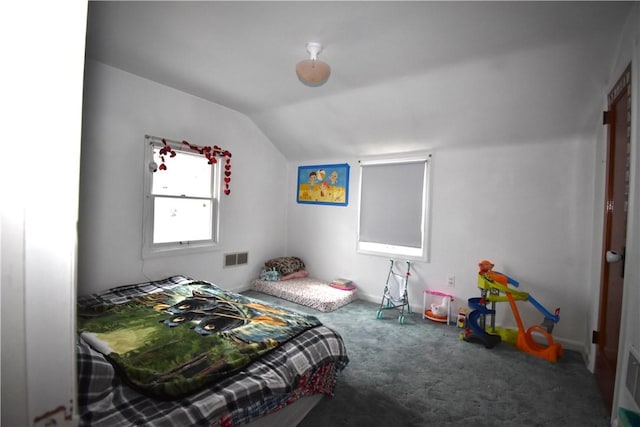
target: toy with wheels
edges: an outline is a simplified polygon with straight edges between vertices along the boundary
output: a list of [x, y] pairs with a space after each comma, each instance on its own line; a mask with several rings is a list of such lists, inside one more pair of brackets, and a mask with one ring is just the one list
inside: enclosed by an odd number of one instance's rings
[[412, 314], [408, 298], [408, 294], [407, 287], [410, 274], [410, 262], [406, 260], [407, 268], [405, 273], [401, 274], [394, 271], [394, 260], [390, 260], [390, 266], [380, 306], [376, 314], [376, 319], [382, 319], [384, 310], [394, 309], [401, 311], [398, 317], [398, 321], [401, 325], [405, 323], [405, 306], [407, 314]]

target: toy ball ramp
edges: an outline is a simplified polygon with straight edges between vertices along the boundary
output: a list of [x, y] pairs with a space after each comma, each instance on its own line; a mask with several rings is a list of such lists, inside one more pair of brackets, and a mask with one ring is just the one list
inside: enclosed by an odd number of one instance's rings
[[465, 332], [463, 339], [468, 342], [477, 342], [485, 345], [486, 348], [492, 348], [501, 342], [501, 336], [496, 334], [490, 334], [486, 332], [484, 327], [480, 325], [481, 320], [483, 320], [485, 315], [491, 315], [495, 314], [495, 310], [488, 309], [482, 302], [482, 298], [479, 297], [475, 298], [469, 298], [468, 303], [469, 307], [473, 309], [469, 314], [467, 320], [467, 324], [468, 328]]
[[[546, 329], [539, 325], [533, 325], [525, 331], [523, 323], [516, 305], [515, 300], [511, 294], [507, 294], [508, 299], [518, 326], [518, 334], [516, 343], [516, 347], [520, 350], [555, 363], [563, 354], [563, 350], [560, 344], [555, 342], [548, 328]], [[539, 344], [533, 337], [534, 332], [540, 334], [547, 340], [547, 345]], [[555, 320], [559, 320], [559, 309], [556, 309], [555, 315], [547, 314], [551, 317], [545, 317], [545, 319]], [[530, 297], [529, 300], [536, 306], [537, 301]]]
[[[488, 348], [492, 348], [504, 339], [515, 344], [517, 349], [555, 363], [563, 354], [562, 346], [555, 342], [551, 334], [554, 326], [560, 320], [558, 307], [553, 314], [528, 293], [516, 290], [512, 287], [519, 287], [519, 282], [501, 273], [493, 271], [494, 264], [484, 259], [479, 264], [478, 286], [481, 290], [481, 297], [468, 299], [469, 307], [474, 310], [469, 314], [463, 338], [465, 341], [482, 343]], [[486, 332], [486, 323], [487, 317], [491, 317], [491, 332], [499, 331], [495, 326], [495, 303], [508, 301], [517, 324], [517, 331], [509, 330], [509, 334], [494, 334]], [[529, 302], [544, 316], [542, 324], [525, 329], [523, 322], [516, 304], [516, 300]], [[491, 310], [486, 306], [491, 302]], [[510, 332], [517, 333], [516, 337]]]

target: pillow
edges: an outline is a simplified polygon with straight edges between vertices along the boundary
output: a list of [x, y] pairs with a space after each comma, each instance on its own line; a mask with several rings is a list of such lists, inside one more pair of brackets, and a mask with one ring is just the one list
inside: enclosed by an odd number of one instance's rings
[[304, 278], [308, 276], [310, 274], [304, 269], [285, 275], [280, 276], [279, 280], [284, 281], [282, 280], [286, 280], [298, 278]]
[[117, 377], [114, 366], [106, 359], [104, 355], [95, 350], [82, 338], [78, 337], [76, 341], [76, 358], [78, 378], [78, 398], [81, 405], [85, 407], [101, 401], [110, 401], [110, 396], [113, 392], [113, 388], [118, 384]]
[[300, 258], [296, 257], [278, 257], [266, 261], [264, 265], [267, 270], [271, 270], [275, 269], [281, 276], [290, 274], [296, 272], [305, 268], [305, 264]]
[[280, 273], [274, 269], [275, 270], [267, 270], [263, 268], [260, 275], [260, 280], [267, 281], [276, 281], [280, 280]]

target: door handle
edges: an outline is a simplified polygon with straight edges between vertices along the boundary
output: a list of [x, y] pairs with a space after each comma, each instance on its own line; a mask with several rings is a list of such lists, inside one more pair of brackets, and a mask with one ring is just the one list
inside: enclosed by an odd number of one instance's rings
[[606, 252], [606, 261], [609, 263], [616, 263], [622, 261], [623, 258], [621, 254], [615, 251], [610, 250]]
[[610, 250], [606, 252], [605, 256], [607, 263], [616, 263], [621, 262], [620, 278], [624, 278], [625, 262], [625, 257], [626, 247], [623, 247], [620, 252]]

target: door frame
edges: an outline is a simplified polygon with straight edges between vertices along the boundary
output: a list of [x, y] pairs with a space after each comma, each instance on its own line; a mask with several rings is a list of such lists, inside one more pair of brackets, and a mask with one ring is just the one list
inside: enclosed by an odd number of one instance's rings
[[[628, 162], [631, 160], [630, 143], [631, 114], [632, 110], [631, 103], [632, 94], [631, 89], [631, 64], [629, 64], [622, 73], [608, 94], [607, 101], [607, 110], [603, 118], [603, 124], [607, 125], [606, 138], [606, 152], [605, 187], [603, 212], [602, 237], [600, 256], [600, 270], [597, 330], [597, 339], [594, 333], [595, 352], [594, 359], [594, 371], [599, 387], [603, 393], [601, 382], [610, 381], [612, 386], [611, 395], [602, 395], [608, 410], [612, 412], [616, 398], [616, 382], [621, 356], [620, 348], [622, 324], [624, 280], [623, 276], [620, 294], [620, 311], [618, 321], [618, 332], [616, 354], [616, 361], [611, 378], [604, 380], [599, 375], [599, 355], [604, 352], [604, 333], [606, 329], [608, 308], [610, 264], [606, 260], [606, 254], [610, 247], [612, 234], [614, 178], [615, 172], [620, 165], [616, 165], [613, 157], [614, 141], [616, 148], [626, 150]], [[629, 113], [627, 117], [623, 118], [628, 129], [625, 138], [624, 134], [621, 140], [616, 140], [616, 114], [611, 110], [618, 101], [623, 91], [628, 91]], [[625, 246], [626, 248], [629, 232], [629, 218], [630, 183], [629, 179], [630, 163], [626, 164], [627, 171], [626, 190], [621, 190], [626, 192], [625, 221]], [[625, 266], [623, 265], [623, 275]]]

